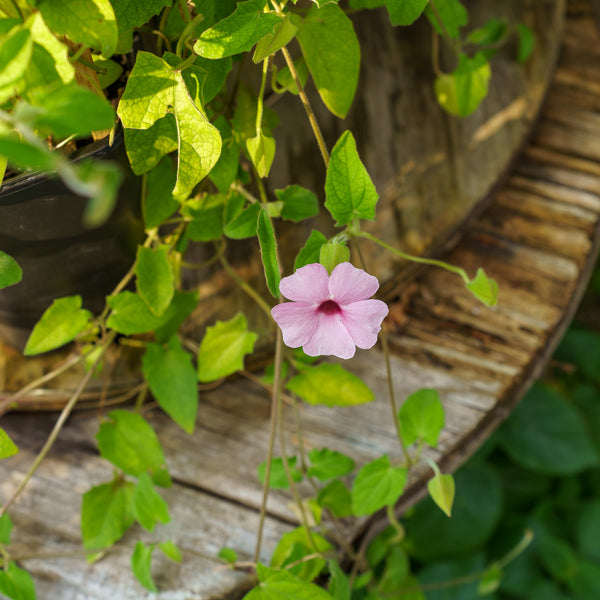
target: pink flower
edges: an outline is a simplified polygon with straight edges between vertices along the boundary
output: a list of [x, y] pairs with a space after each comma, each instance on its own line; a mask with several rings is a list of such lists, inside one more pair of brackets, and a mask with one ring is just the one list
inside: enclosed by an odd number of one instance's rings
[[279, 304], [272, 309], [272, 315], [282, 331], [284, 343], [293, 349], [302, 346], [305, 353], [310, 356], [333, 355], [346, 359], [355, 355], [355, 346], [365, 349], [371, 348], [376, 343], [382, 320], [388, 314], [388, 307], [383, 301], [369, 298], [377, 291], [379, 284], [377, 278], [347, 262], [336, 265], [331, 274], [319, 263], [309, 264], [297, 270], [293, 275], [283, 278], [280, 283], [280, 293], [293, 302]]

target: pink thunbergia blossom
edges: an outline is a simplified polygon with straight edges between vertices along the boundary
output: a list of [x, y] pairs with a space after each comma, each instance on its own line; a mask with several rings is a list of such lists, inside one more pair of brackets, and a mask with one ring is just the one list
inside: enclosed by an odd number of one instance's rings
[[345, 359], [354, 357], [356, 347], [367, 349], [375, 345], [383, 318], [388, 314], [388, 307], [384, 302], [371, 298], [379, 286], [377, 278], [347, 262], [337, 264], [330, 276], [325, 268], [317, 262], [300, 268], [290, 276], [282, 278], [280, 285], [281, 294], [293, 302], [281, 303], [272, 309], [273, 317], [281, 329], [285, 345], [294, 348], [301, 347], [308, 356], [332, 355]]

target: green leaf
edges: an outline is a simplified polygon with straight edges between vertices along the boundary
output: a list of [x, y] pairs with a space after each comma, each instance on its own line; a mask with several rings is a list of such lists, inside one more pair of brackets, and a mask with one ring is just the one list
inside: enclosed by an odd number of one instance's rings
[[495, 280], [487, 277], [483, 269], [479, 268], [477, 271], [475, 278], [466, 284], [467, 289], [477, 298], [483, 303], [488, 306], [494, 306], [497, 304], [498, 294], [498, 285]]
[[337, 4], [328, 4], [320, 9], [314, 5], [304, 19], [298, 23], [297, 37], [307, 64], [321, 98], [330, 111], [341, 119], [347, 115], [354, 97], [358, 81], [360, 62], [360, 47], [351, 21]]
[[283, 219], [299, 222], [305, 219], [313, 217], [317, 215], [319, 211], [319, 207], [317, 198], [315, 194], [309, 190], [298, 185], [290, 185], [282, 190], [275, 190], [275, 194], [283, 204], [281, 215]]
[[256, 236], [258, 228], [258, 218], [261, 211], [261, 206], [257, 203], [256, 203], [249, 206], [224, 227], [224, 232], [226, 236], [232, 239], [244, 239]]
[[218, 552], [217, 556], [226, 562], [230, 564], [234, 563], [238, 560], [238, 556], [236, 551], [228, 547], [224, 547]]
[[228, 75], [233, 66], [233, 62], [230, 56], [219, 60], [209, 59], [197, 56], [194, 63], [194, 67], [200, 67], [205, 73], [201, 93], [203, 106], [215, 98], [219, 92], [221, 92]]
[[438, 472], [428, 481], [427, 486], [430, 495], [432, 499], [447, 516], [451, 517], [452, 508], [455, 492], [455, 484], [452, 475], [448, 474], [442, 474]]
[[532, 31], [529, 27], [522, 23], [518, 23], [517, 27], [519, 39], [517, 59], [519, 63], [523, 63], [528, 59], [532, 52], [535, 44], [535, 39]]
[[140, 296], [132, 292], [126, 291], [120, 293], [116, 296], [108, 297], [107, 302], [111, 310], [107, 323], [108, 327], [122, 334], [129, 335], [143, 333], [154, 330], [164, 323], [164, 317], [158, 317], [151, 313], [147, 305]]
[[192, 100], [184, 79], [185, 72], [173, 67], [159, 57], [147, 52], [139, 52], [117, 111], [125, 128], [147, 129], [169, 112], [173, 112], [177, 124], [179, 157], [176, 184], [172, 194], [177, 198], [185, 198], [192, 190], [210, 171], [219, 158], [221, 147], [221, 139], [218, 131], [208, 120], [203, 110]]
[[10, 457], [18, 453], [19, 449], [4, 430], [0, 427], [0, 460]]
[[4, 103], [6, 100], [19, 94], [22, 84], [21, 80], [26, 72], [30, 62], [33, 50], [33, 44], [31, 34], [26, 28], [15, 27], [3, 38], [0, 44], [0, 104]]
[[10, 561], [4, 569], [0, 571], [0, 592], [13, 600], [36, 600], [35, 586], [30, 574], [26, 571], [18, 567], [15, 562]]
[[104, 58], [109, 58], [115, 52], [118, 36], [118, 30], [114, 10], [109, 0], [38, 0], [37, 6], [46, 24], [54, 33], [64, 35], [70, 38], [73, 42], [99, 50]]
[[393, 594], [402, 589], [404, 582], [410, 573], [409, 560], [405, 549], [397, 545], [393, 545], [389, 549], [385, 562], [385, 567], [378, 585], [378, 592], [383, 595]]
[[574, 474], [598, 464], [598, 453], [591, 440], [577, 411], [561, 395], [551, 388], [540, 384], [534, 385], [498, 431], [498, 440], [502, 448], [517, 464], [537, 472], [552, 475], [563, 475]]
[[[435, 587], [440, 582], [444, 581], [465, 580], [463, 584], [455, 587], [438, 590], [432, 592], [428, 590], [426, 596], [422, 594], [415, 598], [410, 596], [410, 600], [473, 600], [477, 599], [478, 580], [472, 574], [484, 571], [487, 565], [483, 553], [478, 553], [467, 556], [453, 557], [447, 560], [438, 561], [427, 566], [419, 572], [418, 581], [414, 582], [418, 585]], [[519, 598], [533, 600], [528, 593]], [[497, 596], [491, 596], [488, 600], [496, 600]], [[548, 597], [543, 600], [556, 600]]]
[[[285, 489], [289, 488], [289, 485], [283, 460], [280, 456], [272, 459], [269, 480], [269, 487], [272, 489]], [[295, 457], [288, 457], [287, 462], [293, 482], [300, 482], [303, 477], [301, 472], [296, 468], [297, 458]], [[264, 483], [266, 471], [266, 462], [262, 462], [258, 467], [258, 476], [261, 483]]]
[[6, 157], [11, 165], [24, 169], [40, 170], [46, 172], [51, 172], [55, 170], [58, 161], [56, 156], [48, 149], [40, 145], [35, 144], [22, 141], [16, 132], [10, 131], [5, 133], [0, 132], [0, 156]]
[[393, 467], [387, 455], [383, 456], [363, 466], [358, 472], [352, 488], [352, 500], [353, 514], [357, 516], [370, 515], [382, 508], [393, 505], [397, 502], [405, 487], [407, 476], [407, 469], [399, 467]]
[[[286, 66], [277, 72], [276, 82], [280, 87], [280, 89], [276, 90], [279, 94], [288, 91], [296, 95], [299, 93], [295, 82], [292, 76], [289, 68]], [[308, 66], [303, 56], [299, 56], [294, 62], [294, 66], [300, 82], [303, 88], [305, 86], [309, 75]]]
[[154, 544], [146, 545], [142, 542], [138, 540], [131, 558], [131, 569], [139, 583], [147, 589], [153, 592], [157, 592], [158, 590], [151, 575], [151, 566], [152, 556], [154, 548]]
[[472, 44], [485, 45], [495, 44], [502, 40], [506, 33], [508, 28], [506, 21], [501, 19], [493, 18], [487, 21], [483, 26], [471, 32], [466, 40]]
[[260, 583], [257, 587], [251, 590], [244, 596], [243, 600], [332, 600], [331, 595], [321, 587], [301, 580], [294, 576], [286, 570], [280, 570], [268, 569], [260, 565], [258, 570]]
[[150, 476], [146, 473], [142, 473], [139, 478], [133, 494], [133, 508], [135, 519], [147, 530], [151, 532], [153, 531], [157, 522], [163, 524], [167, 523], [171, 520], [167, 504], [161, 496], [157, 492]]
[[267, 136], [260, 130], [259, 134], [252, 138], [246, 139], [246, 147], [250, 158], [260, 178], [267, 177], [271, 168], [275, 153], [275, 142], [274, 138]]
[[331, 511], [334, 516], [341, 518], [352, 515], [352, 500], [350, 490], [339, 480], [333, 480], [319, 491], [317, 498], [318, 505]]
[[478, 596], [483, 596], [493, 594], [500, 586], [503, 576], [503, 570], [498, 566], [493, 564], [487, 568], [478, 583], [477, 592]]
[[123, 72], [123, 67], [118, 63], [113, 60], [107, 59], [103, 59], [99, 56], [94, 54], [92, 56], [94, 66], [102, 70], [98, 72], [98, 80], [101, 87], [104, 90], [118, 80]]
[[20, 267], [14, 259], [4, 252], [0, 251], [0, 289], [16, 284], [22, 280], [22, 271]]
[[144, 0], [144, 2], [139, 2], [135, 0], [111, 0], [120, 32], [142, 26], [161, 11], [164, 7], [172, 5], [172, 0]]
[[159, 344], [148, 344], [142, 360], [142, 371], [152, 393], [163, 410], [179, 425], [188, 433], [192, 433], [194, 429], [198, 405], [198, 393], [196, 375], [191, 355], [183, 349], [177, 336], [173, 335], [168, 341], [166, 347]]
[[240, 147], [237, 143], [233, 134], [231, 127], [224, 116], [221, 115], [213, 122], [219, 131], [222, 139], [222, 149], [219, 159], [210, 172], [209, 177], [221, 193], [227, 193], [231, 185], [237, 176], [239, 165], [239, 159]]
[[319, 256], [319, 261], [327, 270], [330, 275], [337, 265], [350, 260], [350, 253], [349, 249], [345, 243], [340, 243], [336, 238], [321, 246]]
[[46, 352], [60, 347], [74, 340], [76, 336], [88, 326], [92, 315], [89, 311], [81, 308], [82, 300], [80, 296], [70, 296], [54, 300], [52, 304], [44, 313], [31, 332], [24, 351], [25, 356], [29, 356]]
[[386, 4], [386, 0], [350, 0], [349, 4], [351, 8], [360, 9], [370, 9], [382, 7]]
[[244, 356], [252, 352], [258, 335], [248, 331], [246, 318], [242, 313], [238, 314], [228, 321], [217, 321], [215, 325], [208, 328], [199, 348], [198, 357], [198, 379], [202, 382], [215, 381], [232, 374], [244, 368]]
[[153, 248], [147, 248], [143, 246], [138, 246], [137, 259], [135, 270], [137, 277], [137, 290], [139, 295], [154, 315], [161, 316], [166, 310], [170, 304], [174, 294], [174, 278], [169, 259], [169, 246], [161, 245]]
[[[561, 341], [556, 353], [556, 359], [576, 365], [584, 378], [595, 383], [600, 383], [600, 333], [592, 330], [578, 328], [571, 326]], [[577, 401], [580, 394], [585, 403], [582, 409], [589, 412], [589, 408], [598, 403], [597, 398], [597, 393], [594, 388], [591, 389], [587, 386], [580, 386], [574, 395]], [[587, 396], [589, 400], [585, 401]]]
[[[280, 540], [272, 555], [271, 564], [272, 567], [283, 567], [304, 557], [315, 553], [315, 551], [323, 553], [334, 548], [325, 538], [312, 531], [310, 538], [305, 527], [299, 527], [281, 536]], [[321, 558], [315, 558], [302, 562], [287, 571], [302, 580], [307, 581], [312, 581], [326, 567], [326, 561]]]
[[306, 369], [288, 381], [286, 388], [297, 395], [310, 404], [322, 404], [328, 406], [349, 406], [366, 403], [374, 400], [375, 396], [366, 384], [358, 377], [337, 364], [325, 363]]
[[273, 33], [274, 27], [282, 21], [281, 17], [271, 13], [263, 13], [266, 0], [248, 0], [244, 2], [238, 2], [235, 12], [203, 32], [194, 46], [194, 51], [201, 56], [213, 59], [221, 58], [248, 51], [265, 35]]
[[350, 473], [354, 470], [355, 466], [354, 460], [348, 456], [337, 451], [333, 451], [328, 448], [317, 449], [315, 448], [309, 452], [309, 458], [311, 465], [307, 471], [307, 475], [318, 478], [322, 481], [346, 475]]
[[117, 199], [117, 195], [123, 174], [121, 170], [117, 164], [109, 161], [93, 160], [86, 160], [77, 164], [75, 172], [81, 184], [73, 191], [80, 193], [84, 192], [89, 197], [83, 215], [83, 222], [86, 227], [91, 228], [98, 227], [106, 222], [113, 210]]
[[359, 157], [353, 135], [350, 131], [345, 131], [337, 141], [331, 153], [330, 162], [327, 170], [325, 187], [326, 195], [325, 206], [336, 221], [338, 226], [346, 225], [356, 218], [373, 220], [375, 216], [375, 206], [378, 199], [378, 195], [374, 185], [364, 165]]
[[307, 241], [296, 257], [294, 265], [294, 271], [308, 264], [318, 263], [320, 259], [320, 250], [323, 245], [327, 243], [327, 238], [320, 232], [316, 230], [312, 230], [310, 235]]
[[115, 114], [108, 101], [100, 97], [93, 92], [73, 82], [48, 91], [44, 95], [43, 106], [30, 107], [20, 103], [15, 109], [15, 115], [23, 122], [28, 124], [33, 128], [52, 133], [56, 138], [65, 138], [70, 136], [83, 137], [89, 136], [92, 131], [110, 129], [115, 125]]
[[172, 191], [176, 181], [176, 171], [170, 158], [163, 157], [160, 162], [149, 171], [147, 175], [147, 193], [143, 201], [142, 210], [146, 229], [152, 229], [157, 227], [161, 224], [177, 210], [179, 203], [173, 198]]
[[480, 463], [463, 467], [455, 474], [456, 494], [450, 520], [429, 497], [425, 499], [415, 506], [414, 512], [403, 521], [407, 532], [407, 539], [411, 540], [411, 555], [422, 561], [430, 561], [443, 558], [451, 558], [467, 554], [482, 546], [495, 530], [502, 516], [503, 500], [503, 491], [501, 481], [493, 468]]
[[194, 241], [201, 241], [206, 242], [220, 239], [222, 235], [224, 222], [225, 205], [227, 198], [224, 194], [208, 194], [199, 199], [195, 199], [187, 202], [182, 212], [187, 217], [191, 217], [192, 219], [188, 226], [187, 232], [190, 239]]
[[11, 531], [13, 527], [13, 524], [8, 514], [6, 513], [0, 517], [0, 545], [6, 546], [10, 545], [11, 537]]
[[578, 513], [576, 517], [575, 537], [578, 551], [584, 558], [595, 562], [600, 563], [600, 547], [597, 542], [600, 538], [600, 500], [593, 499], [587, 501], [578, 507]]
[[84, 546], [87, 549], [99, 549], [109, 547], [121, 538], [134, 521], [133, 508], [133, 483], [117, 479], [112, 482], [93, 487], [84, 494], [82, 499], [81, 528]]
[[439, 435], [444, 426], [445, 420], [444, 408], [440, 401], [437, 390], [424, 388], [415, 392], [408, 397], [402, 405], [398, 415], [403, 440], [407, 447], [421, 439], [433, 447], [437, 446]]
[[468, 24], [468, 12], [462, 3], [458, 0], [435, 0], [435, 11], [428, 5], [425, 13], [430, 22], [439, 35], [444, 35], [444, 29], [451, 38], [458, 40], [460, 37], [460, 28]]
[[[159, 163], [163, 157], [178, 148], [178, 140], [177, 123], [173, 114], [168, 114], [164, 117], [159, 119], [151, 126], [145, 129], [124, 128], [124, 135], [127, 154], [133, 171], [137, 176], [149, 171]], [[171, 193], [176, 181], [176, 172], [169, 190]]]
[[273, 54], [286, 45], [293, 39], [297, 31], [297, 27], [292, 23], [289, 13], [280, 24], [275, 25], [273, 32], [266, 35], [258, 41], [252, 59], [254, 63], [258, 63], [262, 61], [267, 57]]
[[155, 330], [155, 336], [158, 342], [163, 343], [168, 341], [170, 337], [176, 333], [181, 325], [185, 320], [194, 310], [198, 303], [198, 291], [188, 292], [181, 292], [176, 290], [172, 302], [167, 310], [161, 318], [161, 324]]
[[392, 25], [397, 26], [399, 25], [404, 26], [411, 25], [424, 11], [429, 1], [430, 0], [385, 0], [385, 3]]
[[115, 410], [108, 414], [108, 421], [103, 422], [100, 426], [96, 438], [101, 456], [111, 462], [114, 466], [128, 474], [139, 478], [144, 474], [149, 473], [157, 484], [167, 487], [171, 485], [170, 477], [166, 467], [164, 453], [154, 430], [141, 415], [123, 410]]
[[462, 53], [459, 58], [459, 65], [453, 73], [439, 75], [436, 79], [434, 85], [436, 97], [440, 105], [449, 113], [463, 117], [468, 116], [476, 110], [487, 95], [491, 71], [490, 66], [484, 53], [480, 51], [472, 59]]
[[169, 540], [164, 542], [160, 542], [158, 545], [159, 549], [170, 559], [178, 563], [182, 561], [182, 555], [180, 549], [171, 541]]
[[277, 242], [271, 220], [266, 209], [262, 209], [258, 216], [258, 221], [257, 232], [266, 282], [270, 292], [276, 298], [280, 298], [279, 287], [281, 276], [277, 252]]
[[328, 588], [328, 590], [334, 600], [351, 600], [351, 587], [349, 578], [343, 571], [337, 561], [333, 560], [328, 560], [328, 568], [330, 572], [330, 578]]

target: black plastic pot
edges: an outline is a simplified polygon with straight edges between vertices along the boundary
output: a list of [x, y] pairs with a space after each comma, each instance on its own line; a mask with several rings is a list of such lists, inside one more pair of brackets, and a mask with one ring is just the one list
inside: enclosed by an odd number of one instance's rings
[[23, 280], [18, 284], [0, 291], [0, 341], [19, 348], [23, 347], [31, 329], [43, 312], [56, 298], [77, 294], [82, 295], [84, 307], [98, 313], [104, 305], [105, 298], [133, 264], [137, 245], [144, 233], [140, 215], [140, 196], [141, 180], [131, 172], [123, 144], [123, 135], [119, 133], [110, 147], [107, 139], [96, 142], [73, 154], [73, 160], [88, 159], [114, 160], [120, 164], [125, 174], [113, 214], [102, 226], [90, 229], [84, 226], [82, 220], [86, 200], [72, 192], [58, 179], [39, 173], [20, 175], [3, 182], [0, 192], [0, 249], [14, 258], [23, 270]]

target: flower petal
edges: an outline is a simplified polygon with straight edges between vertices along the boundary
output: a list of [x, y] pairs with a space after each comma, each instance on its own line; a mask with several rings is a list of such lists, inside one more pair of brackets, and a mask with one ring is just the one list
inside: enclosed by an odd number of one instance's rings
[[326, 269], [320, 263], [313, 263], [300, 268], [295, 273], [290, 276], [282, 278], [280, 284], [280, 293], [285, 297], [291, 300], [313, 304], [318, 304], [329, 299], [329, 292], [328, 283], [329, 277]]
[[303, 344], [303, 349], [306, 354], [310, 356], [333, 355], [345, 359], [351, 358], [355, 353], [355, 345], [351, 336], [342, 321], [339, 314], [329, 315], [321, 313], [318, 316], [318, 325], [315, 331], [307, 343]]
[[329, 291], [333, 299], [341, 305], [345, 305], [370, 298], [379, 288], [379, 283], [377, 278], [367, 273], [363, 270], [355, 267], [349, 262], [344, 262], [336, 266], [332, 272], [329, 281]]
[[388, 314], [389, 310], [386, 304], [380, 300], [372, 299], [351, 303], [353, 304], [343, 307], [341, 317], [343, 323], [348, 331], [354, 342], [359, 348], [366, 349], [373, 347], [376, 343], [383, 319]]
[[306, 343], [314, 333], [318, 325], [319, 321], [315, 307], [309, 304], [297, 302], [281, 303], [273, 307], [271, 312], [273, 317], [281, 329], [284, 342], [288, 347], [295, 348], [299, 347]]

